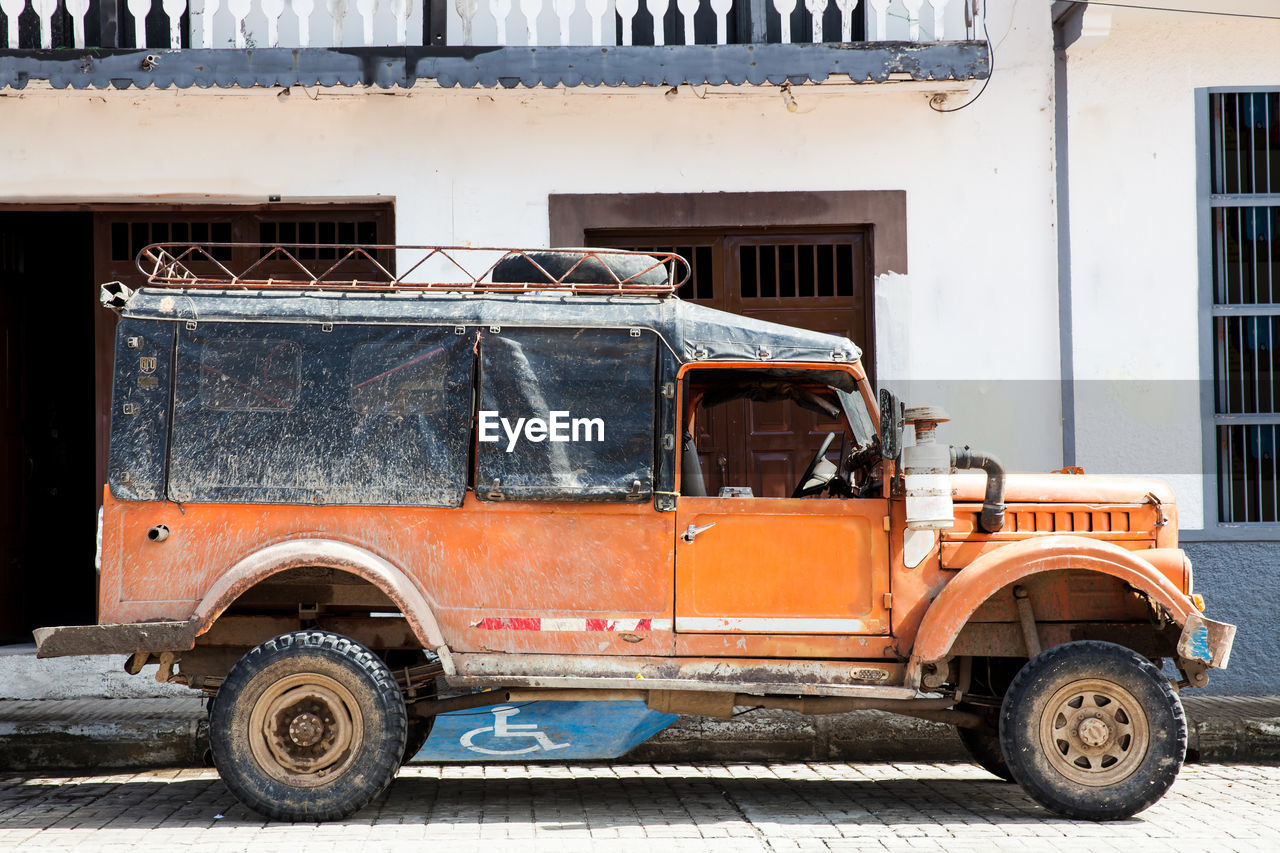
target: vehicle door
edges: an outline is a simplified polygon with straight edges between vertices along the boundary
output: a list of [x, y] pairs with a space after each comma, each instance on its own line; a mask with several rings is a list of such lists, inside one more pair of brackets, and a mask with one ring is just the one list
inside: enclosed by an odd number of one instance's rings
[[[727, 648], [748, 646], [732, 640], [750, 635], [866, 636], [888, 634], [890, 626], [887, 595], [889, 588], [888, 500], [880, 497], [790, 497], [794, 486], [780, 487], [761, 474], [746, 497], [749, 483], [733, 484], [716, 495], [698, 496], [683, 483], [677, 505], [675, 629], [678, 635], [710, 634], [724, 636]], [[750, 405], [752, 431], [791, 429], [796, 421], [814, 422], [794, 399], [767, 400], [768, 391], [747, 391], [755, 395]], [[842, 446], [846, 452], [856, 443], [848, 419], [836, 411], [819, 417], [809, 436], [810, 453], [817, 453], [828, 433], [836, 433], [826, 456], [838, 464]], [[697, 368], [687, 370], [681, 383], [682, 411], [697, 412], [688, 397], [714, 385], [699, 385]], [[806, 463], [772, 458], [744, 460], [738, 469], [750, 472], [767, 465], [779, 470], [804, 470]], [[705, 642], [688, 648], [708, 649]], [[718, 396], [733, 399], [731, 390]]]

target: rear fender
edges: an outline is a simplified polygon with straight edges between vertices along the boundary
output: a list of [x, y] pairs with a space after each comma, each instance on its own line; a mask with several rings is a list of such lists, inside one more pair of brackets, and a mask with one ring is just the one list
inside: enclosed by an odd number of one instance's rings
[[1185, 626], [1191, 613], [1199, 615], [1192, 601], [1163, 572], [1134, 552], [1103, 541], [1078, 536], [1056, 535], [1015, 542], [982, 556], [961, 570], [932, 602], [921, 621], [910, 657], [907, 676], [908, 686], [919, 686], [922, 666], [944, 660], [958, 635], [977, 608], [1002, 588], [1036, 574], [1068, 569], [1097, 571], [1117, 578], [1143, 593], [1180, 626]]
[[428, 601], [404, 572], [377, 554], [349, 543], [323, 539], [303, 539], [275, 544], [246, 557], [220, 576], [202, 598], [193, 615], [196, 636], [204, 634], [237, 597], [264, 579], [287, 569], [317, 566], [344, 571], [360, 577], [382, 590], [399, 609], [422, 646], [435, 651], [448, 675], [455, 674], [452, 658]]

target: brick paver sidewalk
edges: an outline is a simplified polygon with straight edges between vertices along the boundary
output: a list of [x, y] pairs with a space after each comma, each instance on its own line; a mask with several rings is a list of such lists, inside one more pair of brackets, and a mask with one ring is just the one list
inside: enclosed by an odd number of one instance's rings
[[992, 850], [1151, 851], [1183, 850], [1252, 851], [1280, 850], [1280, 767], [1259, 765], [1188, 765], [1168, 796], [1137, 819], [1102, 825], [1050, 817], [1013, 787], [968, 764], [899, 764], [782, 763], [778, 764], [476, 766], [406, 767], [387, 796], [345, 822], [330, 824], [270, 824], [238, 804], [211, 770], [166, 770], [107, 776], [69, 777], [22, 775], [0, 778], [0, 850], [182, 851], [188, 853], [295, 851], [407, 851], [571, 853], [589, 850], [622, 851], [946, 850], [950, 853], [985, 853]]

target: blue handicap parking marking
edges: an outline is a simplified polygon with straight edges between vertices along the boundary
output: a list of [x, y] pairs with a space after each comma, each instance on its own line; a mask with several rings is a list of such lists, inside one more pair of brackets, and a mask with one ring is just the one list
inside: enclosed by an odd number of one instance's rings
[[456, 762], [492, 761], [507, 758], [520, 761], [602, 759], [619, 757], [669, 726], [678, 716], [649, 710], [643, 702], [630, 701], [576, 702], [539, 701], [520, 705], [504, 704], [454, 712], [438, 716], [426, 744], [414, 758], [419, 761]]

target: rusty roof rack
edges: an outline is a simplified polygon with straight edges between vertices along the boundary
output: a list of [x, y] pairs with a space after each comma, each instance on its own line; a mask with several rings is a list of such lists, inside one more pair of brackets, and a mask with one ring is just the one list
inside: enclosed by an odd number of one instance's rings
[[[691, 274], [688, 262], [675, 253], [588, 249], [523, 249], [395, 245], [216, 243], [154, 243], [141, 249], [136, 264], [151, 287], [230, 289], [289, 289], [390, 292], [403, 291], [516, 292], [564, 291], [582, 294], [672, 296]], [[495, 270], [513, 276], [534, 281], [493, 280]], [[398, 275], [392, 271], [399, 265], [407, 270]]]

